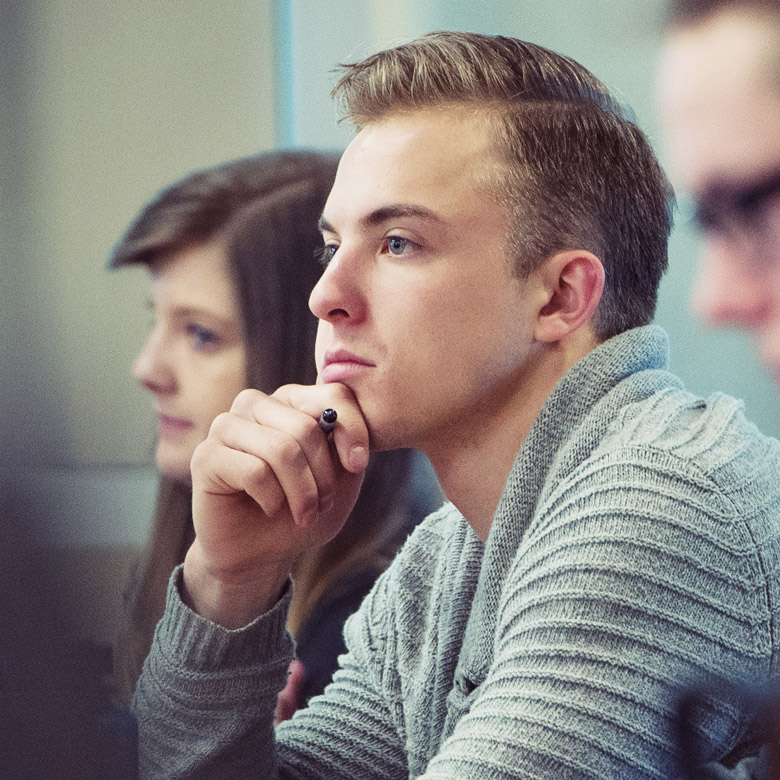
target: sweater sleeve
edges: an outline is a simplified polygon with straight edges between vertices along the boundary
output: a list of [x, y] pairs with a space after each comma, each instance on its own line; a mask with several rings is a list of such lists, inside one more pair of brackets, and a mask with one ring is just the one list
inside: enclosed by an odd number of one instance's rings
[[322, 696], [313, 697], [307, 706], [277, 728], [277, 740], [282, 778], [330, 780], [407, 780], [409, 773], [400, 723], [400, 709], [390, 710], [396, 698], [387, 696], [387, 688], [395, 688], [396, 677], [393, 666], [393, 652], [386, 646], [394, 640], [388, 633], [392, 621], [389, 617], [392, 587], [386, 574], [381, 576], [364, 600], [359, 610], [347, 620], [344, 631], [348, 652], [339, 658], [340, 667]]
[[181, 566], [171, 576], [165, 612], [156, 629], [151, 651], [146, 661], [133, 698], [133, 708], [138, 720], [139, 754], [139, 773], [141, 780], [248, 778], [273, 778], [276, 772], [273, 717], [278, 693], [285, 684], [288, 666], [293, 656], [292, 641], [284, 629], [291, 590], [289, 586], [276, 606], [247, 626], [238, 630], [227, 630], [197, 615], [182, 602], [179, 592]]
[[274, 729], [273, 718], [277, 695], [285, 683], [287, 668], [292, 657], [292, 643], [284, 628], [289, 591], [271, 611], [244, 628], [231, 632], [199, 617], [181, 602], [175, 573], [170, 585], [165, 615], [160, 623], [132, 703], [139, 722], [140, 780], [185, 779], [229, 780], [315, 778], [326, 780], [406, 780], [408, 773], [404, 751], [376, 677], [381, 671], [383, 619], [374, 614], [385, 610], [385, 590], [370, 594], [359, 613], [352, 618], [350, 649], [325, 697], [315, 697], [308, 707]]
[[[771, 659], [770, 619], [764, 581], [755, 546], [740, 516], [761, 508], [735, 506], [691, 461], [665, 453], [625, 447], [584, 463], [545, 499], [511, 563], [499, 603], [493, 660], [486, 672], [470, 674], [467, 662], [456, 678], [455, 727], [423, 776], [426, 780], [499, 779], [674, 778], [679, 771], [675, 705], [679, 692], [690, 682], [767, 678]], [[708, 700], [695, 724], [705, 760], [719, 759], [731, 750], [747, 726], [724, 692], [723, 698]]]

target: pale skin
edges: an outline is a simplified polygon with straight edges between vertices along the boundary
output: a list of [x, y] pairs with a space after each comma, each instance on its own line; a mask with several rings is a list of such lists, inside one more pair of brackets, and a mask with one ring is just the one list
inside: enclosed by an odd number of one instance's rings
[[[706, 204], [714, 192], [740, 193], [780, 173], [780, 145], [777, 130], [780, 120], [780, 76], [776, 70], [780, 48], [780, 18], [763, 12], [728, 8], [691, 25], [673, 29], [666, 40], [659, 69], [658, 90], [671, 174], [680, 188]], [[732, 232], [706, 230], [693, 297], [694, 310], [709, 325], [736, 325], [750, 334], [763, 361], [780, 387], [780, 195], [776, 192], [754, 208], [749, 220], [742, 220]]]
[[[357, 496], [370, 448], [415, 447], [430, 456], [443, 490], [483, 540], [487, 537], [497, 503], [517, 451], [553, 386], [573, 364], [597, 345], [590, 323], [603, 289], [604, 271], [598, 258], [582, 249], [554, 254], [523, 281], [513, 276], [505, 252], [507, 213], [478, 185], [474, 172], [492, 152], [484, 120], [463, 108], [449, 107], [381, 119], [364, 127], [345, 152], [321, 222], [329, 263], [309, 302], [320, 323], [316, 353], [319, 379], [315, 387], [284, 386], [270, 396], [254, 391], [242, 391], [228, 414], [218, 416], [192, 461], [196, 540], [184, 561], [183, 598], [196, 612], [228, 628], [239, 628], [274, 606], [295, 560], [303, 551], [324, 544], [340, 530]], [[336, 408], [339, 420], [330, 440], [316, 422], [323, 408]]]
[[239, 306], [231, 280], [224, 248], [216, 241], [184, 248], [159, 258], [150, 267], [149, 305], [154, 321], [150, 332], [133, 365], [134, 376], [151, 395], [158, 420], [157, 466], [165, 476], [185, 484], [190, 482], [190, 463], [196, 446], [207, 436], [210, 425], [218, 414], [228, 410], [237, 394], [246, 386], [246, 354]]
[[[159, 424], [156, 458], [159, 470], [167, 477], [186, 484], [191, 480], [190, 465], [195, 448], [207, 436], [211, 423], [218, 414], [229, 410], [236, 396], [246, 384], [246, 353], [240, 308], [231, 278], [225, 249], [217, 240], [183, 248], [157, 259], [150, 267], [150, 291], [149, 304], [154, 320], [151, 330], [133, 365], [133, 373], [143, 387], [152, 395]], [[277, 700], [277, 722], [289, 718], [297, 708], [298, 692], [304, 682], [304, 666], [299, 660], [293, 660], [287, 684]]]

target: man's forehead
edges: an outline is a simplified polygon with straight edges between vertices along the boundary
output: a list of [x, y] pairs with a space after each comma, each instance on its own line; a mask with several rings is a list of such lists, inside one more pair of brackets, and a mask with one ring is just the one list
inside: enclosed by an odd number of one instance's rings
[[376, 161], [391, 160], [394, 166], [398, 166], [397, 155], [410, 155], [418, 164], [421, 159], [437, 166], [458, 166], [463, 160], [483, 154], [492, 147], [492, 135], [489, 130], [489, 124], [484, 115], [464, 106], [437, 106], [388, 115], [366, 124], [353, 139], [342, 156], [342, 165], [352, 159]]
[[700, 24], [677, 29], [671, 33], [664, 48], [659, 71], [659, 101], [665, 123], [671, 173], [687, 187], [698, 191], [716, 183], [718, 179], [732, 180], [751, 179], [761, 171], [767, 160], [777, 156], [777, 128], [780, 117], [780, 91], [772, 74], [780, 45], [780, 23], [768, 27], [766, 17], [728, 11], [715, 16]]
[[780, 47], [780, 15], [750, 9], [727, 7], [698, 22], [671, 29], [666, 48], [689, 54], [689, 63], [694, 71], [689, 78], [717, 75], [722, 83], [711, 85], [715, 90], [724, 84], [729, 86], [751, 84], [757, 87], [776, 87], [772, 74], [776, 69]]
[[394, 204], [415, 204], [421, 207], [429, 206], [434, 211], [452, 205], [457, 198], [478, 193], [483, 170], [491, 164], [490, 140], [483, 121], [471, 113], [434, 109], [403, 113], [367, 124], [356, 136], [342, 155], [333, 188], [324, 211], [326, 221], [334, 209], [346, 203], [359, 204], [365, 213]]

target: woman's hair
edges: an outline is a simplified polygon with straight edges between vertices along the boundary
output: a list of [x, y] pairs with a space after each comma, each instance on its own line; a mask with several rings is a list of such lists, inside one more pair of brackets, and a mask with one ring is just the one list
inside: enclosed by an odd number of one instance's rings
[[[224, 248], [240, 306], [246, 351], [247, 385], [269, 393], [286, 383], [312, 384], [315, 380], [314, 347], [317, 321], [308, 308], [308, 297], [322, 270], [317, 255], [322, 244], [317, 224], [336, 172], [337, 156], [305, 151], [280, 151], [245, 158], [194, 173], [164, 190], [139, 213], [109, 259], [109, 268], [149, 264], [191, 246], [216, 242]], [[294, 574], [296, 586], [287, 626], [295, 636], [318, 599], [331, 583], [358, 566], [376, 566], [377, 574], [388, 561], [408, 527], [406, 502], [411, 452], [373, 453], [359, 499], [342, 532], [326, 546], [303, 557]], [[114, 644], [114, 680], [119, 699], [129, 701], [151, 642], [154, 629], [163, 612], [167, 582], [174, 567], [180, 563], [193, 540], [190, 487], [162, 476], [151, 535], [125, 596], [124, 617]]]
[[539, 46], [508, 37], [444, 31], [426, 34], [404, 45], [379, 52], [358, 63], [345, 65], [343, 75], [333, 91], [348, 119], [358, 128], [391, 116], [438, 108], [458, 108], [484, 118], [486, 129], [493, 134], [495, 155], [485, 161], [477, 181], [509, 214], [507, 249], [517, 276], [524, 277], [555, 252], [585, 248], [600, 257], [606, 273], [604, 292], [594, 318], [595, 335], [601, 340], [653, 320], [660, 278], [666, 269], [673, 193], [646, 138], [600, 81], [576, 61]]

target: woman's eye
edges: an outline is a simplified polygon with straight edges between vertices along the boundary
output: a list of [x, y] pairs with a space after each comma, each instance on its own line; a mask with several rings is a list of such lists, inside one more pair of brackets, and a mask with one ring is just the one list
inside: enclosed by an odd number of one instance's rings
[[218, 341], [217, 335], [212, 331], [198, 324], [191, 324], [187, 326], [187, 332], [191, 337], [193, 345], [195, 349], [201, 349], [214, 346]]

